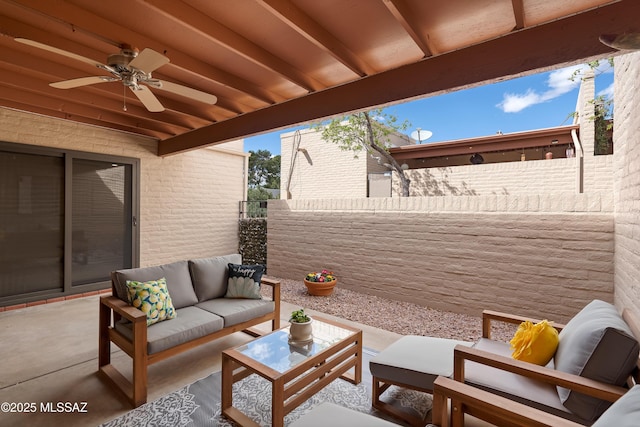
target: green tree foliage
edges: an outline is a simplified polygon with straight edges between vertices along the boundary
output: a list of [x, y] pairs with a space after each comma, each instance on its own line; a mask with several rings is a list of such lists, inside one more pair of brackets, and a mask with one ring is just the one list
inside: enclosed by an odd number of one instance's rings
[[248, 184], [250, 188], [264, 187], [265, 188], [278, 189], [280, 186], [280, 155], [272, 156], [269, 150], [260, 150], [256, 151], [248, 151], [251, 155], [249, 158], [249, 165]]
[[265, 189], [264, 187], [257, 187], [253, 188], [249, 188], [247, 192], [247, 201], [261, 201], [275, 198], [274, 197], [273, 194]]
[[368, 154], [379, 156], [384, 160], [384, 166], [398, 173], [401, 181], [403, 197], [409, 196], [410, 181], [401, 166], [391, 155], [388, 150], [390, 146], [390, 136], [395, 133], [399, 133], [407, 129], [410, 125], [408, 121], [399, 123], [397, 117], [386, 113], [381, 108], [367, 112], [356, 113], [345, 117], [335, 118], [327, 123], [323, 123], [312, 126], [318, 131], [322, 132], [323, 140], [337, 144], [343, 151], [353, 151], [356, 159], [359, 152], [364, 151]]

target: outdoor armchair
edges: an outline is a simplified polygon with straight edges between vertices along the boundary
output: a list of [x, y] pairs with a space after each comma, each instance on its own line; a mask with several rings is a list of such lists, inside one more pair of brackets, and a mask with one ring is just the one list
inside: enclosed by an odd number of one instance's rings
[[[456, 427], [464, 425], [464, 418], [466, 414], [500, 426], [561, 427], [577, 427], [583, 425], [475, 387], [444, 377], [438, 377], [434, 383], [434, 396], [432, 416], [432, 423], [439, 427]], [[640, 419], [640, 385], [636, 385], [604, 412], [591, 427], [628, 427], [637, 426]], [[588, 391], [598, 394], [600, 389], [595, 388]], [[449, 409], [449, 399], [452, 403]], [[453, 417], [449, 417], [450, 411]]]
[[[584, 308], [565, 325], [556, 325], [560, 331], [558, 348], [553, 359], [544, 367], [513, 359], [509, 343], [491, 340], [491, 321], [521, 323], [525, 318], [494, 312], [484, 312], [483, 317], [483, 336], [473, 347], [457, 346], [454, 350], [454, 380], [465, 383], [520, 404], [569, 420], [578, 425], [591, 425], [615, 401], [627, 392], [628, 388], [637, 381], [640, 328], [636, 319], [628, 309], [620, 315], [612, 304], [596, 300]], [[462, 412], [456, 409], [461, 403], [452, 397], [452, 425], [462, 425]], [[490, 410], [484, 409], [487, 415], [496, 415]], [[499, 426], [504, 424], [504, 419], [500, 418]], [[508, 416], [505, 421], [515, 423]]]

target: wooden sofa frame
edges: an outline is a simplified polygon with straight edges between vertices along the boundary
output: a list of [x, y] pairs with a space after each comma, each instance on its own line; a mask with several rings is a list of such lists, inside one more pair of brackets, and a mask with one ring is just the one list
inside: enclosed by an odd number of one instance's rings
[[[520, 425], [541, 426], [576, 426], [580, 424], [567, 420], [469, 385], [464, 384], [464, 361], [473, 361], [492, 367], [505, 370], [537, 380], [565, 387], [587, 395], [614, 402], [626, 392], [626, 388], [614, 386], [576, 375], [569, 374], [542, 366], [524, 362], [465, 346], [456, 346], [454, 353], [454, 371], [453, 380], [438, 378], [434, 386], [433, 417], [433, 424], [440, 426], [463, 426], [465, 413], [497, 425], [506, 426]], [[491, 321], [497, 321], [518, 324], [526, 320], [536, 323], [541, 320], [486, 310], [483, 314], [483, 325], [482, 330], [483, 338], [491, 339]], [[640, 323], [630, 310], [624, 309], [622, 316], [637, 340], [640, 336]], [[636, 368], [628, 381], [629, 387], [640, 382], [640, 358], [636, 363]], [[554, 322], [553, 326], [560, 331], [565, 326]], [[447, 402], [447, 396], [451, 402], [451, 409], [449, 414]]]
[[[270, 286], [275, 307], [273, 312], [247, 321], [227, 327], [213, 333], [153, 354], [147, 354], [147, 335], [146, 314], [116, 297], [115, 285], [112, 280], [112, 295], [102, 296], [100, 300], [99, 321], [99, 372], [111, 385], [124, 394], [135, 408], [147, 402], [147, 367], [155, 363], [221, 337], [242, 331], [252, 336], [261, 336], [261, 332], [252, 327], [271, 320], [273, 330], [280, 329], [280, 282], [269, 278], [263, 277], [260, 284]], [[111, 364], [111, 341], [132, 358], [133, 369], [132, 382], [128, 379]], [[132, 333], [133, 337], [131, 341], [115, 329], [114, 325], [123, 318], [132, 322]]]

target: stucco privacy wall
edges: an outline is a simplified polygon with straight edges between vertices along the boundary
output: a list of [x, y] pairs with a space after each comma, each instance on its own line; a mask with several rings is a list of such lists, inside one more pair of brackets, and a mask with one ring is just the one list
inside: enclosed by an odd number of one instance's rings
[[[450, 167], [417, 169], [406, 171], [411, 181], [410, 196], [447, 195], [532, 194], [568, 192], [577, 192], [578, 158], [561, 158], [559, 159], [460, 166]], [[585, 157], [584, 192], [613, 192], [613, 155]], [[393, 180], [394, 196], [398, 196], [400, 189], [399, 180], [395, 175]]]
[[61, 120], [0, 108], [0, 140], [11, 142], [139, 158], [141, 167], [140, 204], [140, 264], [144, 266], [179, 260], [234, 252], [238, 251], [238, 201], [243, 198], [244, 185], [243, 170], [245, 158], [242, 141], [225, 144], [223, 149], [203, 149], [164, 158], [155, 156], [157, 143], [151, 139]]
[[614, 183], [615, 219], [615, 300], [618, 307], [631, 307], [640, 316], [640, 117], [637, 113], [640, 109], [640, 93], [638, 89], [640, 82], [640, 52], [616, 57], [615, 62], [615, 98], [614, 115], [615, 119], [614, 140], [615, 179]]
[[484, 309], [533, 314], [558, 321], [565, 321], [595, 297], [613, 302], [613, 222], [611, 195], [567, 193], [556, 195], [422, 197], [336, 200], [281, 200], [269, 202], [268, 233], [268, 269], [271, 275], [299, 280], [308, 272], [325, 268], [333, 270], [339, 278], [339, 286], [392, 299], [407, 301], [434, 308], [477, 315]]

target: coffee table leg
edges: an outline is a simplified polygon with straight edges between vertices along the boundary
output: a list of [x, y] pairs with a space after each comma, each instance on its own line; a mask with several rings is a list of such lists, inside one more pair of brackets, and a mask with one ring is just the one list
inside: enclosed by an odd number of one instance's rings
[[357, 361], [354, 372], [354, 383], [357, 384], [361, 383], [362, 375], [362, 331], [360, 331], [357, 338]]
[[272, 427], [283, 427], [284, 423], [284, 382], [282, 378], [279, 378], [274, 381], [272, 385]]
[[233, 369], [233, 363], [231, 359], [224, 353], [222, 353], [222, 372], [221, 370], [222, 378], [221, 403], [221, 408], [224, 412], [224, 410], [231, 407], [233, 402], [232, 403]]

